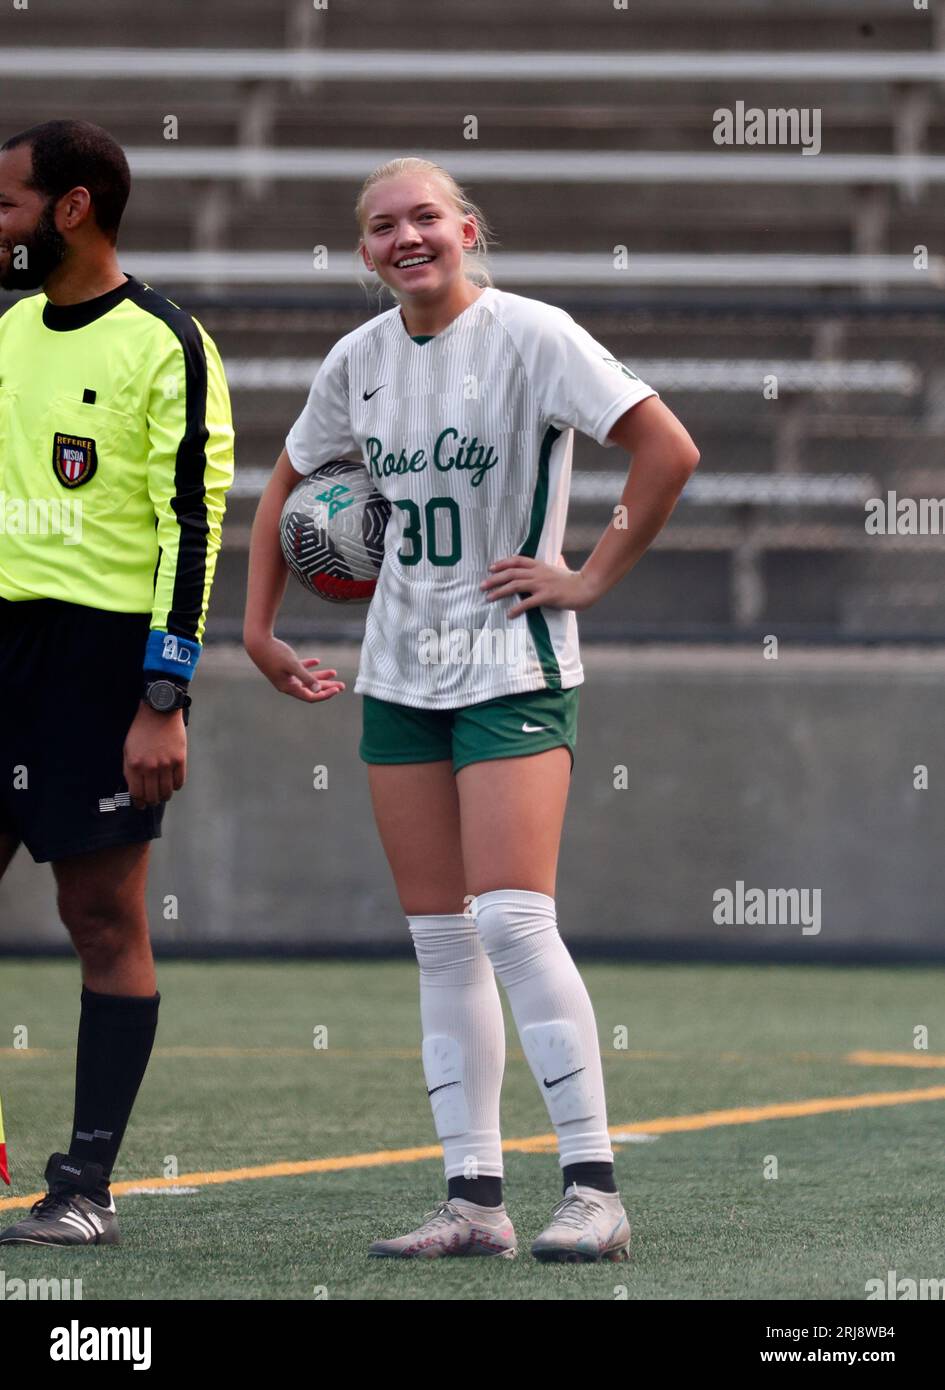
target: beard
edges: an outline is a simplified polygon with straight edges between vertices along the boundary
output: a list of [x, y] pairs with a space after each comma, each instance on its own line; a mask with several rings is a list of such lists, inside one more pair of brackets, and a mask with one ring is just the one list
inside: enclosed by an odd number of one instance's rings
[[53, 200], [49, 200], [30, 236], [22, 239], [11, 249], [9, 261], [0, 277], [0, 287], [7, 291], [39, 289], [61, 262], [66, 254], [67, 244], [56, 228], [53, 213]]

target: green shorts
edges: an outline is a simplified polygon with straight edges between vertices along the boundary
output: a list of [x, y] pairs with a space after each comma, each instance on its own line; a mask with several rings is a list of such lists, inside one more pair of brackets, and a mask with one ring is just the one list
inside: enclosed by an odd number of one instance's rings
[[544, 689], [503, 696], [461, 708], [438, 710], [411, 707], [365, 695], [363, 699], [363, 731], [359, 747], [359, 757], [368, 764], [402, 764], [452, 760], [454, 773], [474, 762], [531, 754], [560, 746], [568, 747], [573, 770], [580, 685], [567, 689]]

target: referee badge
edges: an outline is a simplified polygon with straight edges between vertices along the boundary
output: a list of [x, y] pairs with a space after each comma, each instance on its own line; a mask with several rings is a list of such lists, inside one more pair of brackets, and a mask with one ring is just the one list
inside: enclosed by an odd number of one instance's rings
[[57, 478], [64, 487], [72, 489], [87, 483], [95, 474], [97, 466], [96, 445], [93, 439], [78, 437], [57, 432], [54, 434], [52, 463]]

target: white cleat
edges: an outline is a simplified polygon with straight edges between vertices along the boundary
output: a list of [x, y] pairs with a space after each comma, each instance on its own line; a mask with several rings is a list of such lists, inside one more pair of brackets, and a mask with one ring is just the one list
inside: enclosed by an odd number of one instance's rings
[[427, 1213], [425, 1220], [417, 1229], [401, 1237], [373, 1241], [367, 1254], [372, 1257], [435, 1259], [445, 1257], [495, 1256], [509, 1259], [515, 1257], [517, 1249], [515, 1232], [504, 1206], [495, 1209], [482, 1207], [461, 1198], [444, 1200], [434, 1211]]
[[630, 1226], [619, 1195], [572, 1184], [553, 1210], [551, 1223], [533, 1243], [530, 1251], [538, 1260], [548, 1262], [621, 1262], [629, 1259]]

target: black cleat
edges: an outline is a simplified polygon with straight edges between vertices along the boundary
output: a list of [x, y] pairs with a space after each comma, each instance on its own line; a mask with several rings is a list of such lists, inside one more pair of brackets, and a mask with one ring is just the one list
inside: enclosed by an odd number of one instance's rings
[[[0, 1245], [25, 1244], [56, 1246], [118, 1244], [119, 1236], [115, 1204], [105, 1181], [102, 1165], [75, 1159], [59, 1153], [50, 1156], [44, 1175], [49, 1188], [47, 1195], [33, 1204], [27, 1217], [0, 1233]], [[107, 1195], [106, 1204], [96, 1199]]]

